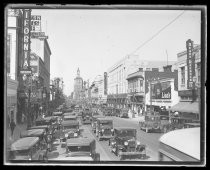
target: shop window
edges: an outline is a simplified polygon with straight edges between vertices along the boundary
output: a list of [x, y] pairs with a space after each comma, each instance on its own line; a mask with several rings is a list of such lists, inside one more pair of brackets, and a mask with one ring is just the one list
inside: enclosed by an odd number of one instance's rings
[[181, 84], [184, 85], [185, 83], [185, 67], [181, 67]]

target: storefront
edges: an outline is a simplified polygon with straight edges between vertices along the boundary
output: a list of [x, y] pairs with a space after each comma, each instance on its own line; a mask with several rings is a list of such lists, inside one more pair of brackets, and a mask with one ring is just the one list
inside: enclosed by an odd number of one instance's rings
[[8, 76], [7, 78], [7, 115], [6, 117], [10, 120], [7, 120], [7, 124], [8, 123], [13, 119], [16, 124], [17, 122], [17, 92], [18, 82], [9, 78]]

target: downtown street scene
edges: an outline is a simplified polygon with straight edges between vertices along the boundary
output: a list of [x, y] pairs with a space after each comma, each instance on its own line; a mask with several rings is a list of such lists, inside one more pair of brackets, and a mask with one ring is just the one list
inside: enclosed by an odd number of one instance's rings
[[21, 6], [10, 5], [5, 8], [5, 71], [4, 134], [4, 164], [9, 165], [106, 165], [162, 165], [204, 166], [206, 161], [205, 148], [205, 98], [200, 94], [206, 91], [202, 86], [206, 80], [206, 52], [203, 44], [201, 30], [205, 30], [205, 24], [201, 24], [202, 12], [206, 12], [204, 7], [185, 8], [169, 9], [162, 10], [157, 8], [152, 10], [137, 8], [133, 9], [109, 6], [103, 8], [86, 6], [80, 9], [73, 6], [63, 9], [58, 9], [56, 5], [39, 9], [34, 6]]

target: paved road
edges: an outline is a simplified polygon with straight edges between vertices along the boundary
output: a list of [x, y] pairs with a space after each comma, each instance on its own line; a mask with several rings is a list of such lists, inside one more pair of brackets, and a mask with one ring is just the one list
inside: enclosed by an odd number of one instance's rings
[[[158, 141], [159, 137], [163, 134], [159, 133], [147, 133], [143, 131], [140, 130], [138, 126], [138, 122], [129, 119], [114, 117], [110, 117], [113, 119], [114, 127], [129, 127], [136, 128], [137, 130], [137, 138], [142, 144], [146, 144], [147, 148], [146, 150], [147, 152], [147, 159], [143, 161], [158, 161], [158, 148], [159, 146]], [[110, 152], [110, 149], [108, 145], [108, 141], [98, 141], [95, 135], [92, 131], [91, 129], [91, 125], [81, 125], [80, 128], [82, 132], [82, 136], [84, 137], [88, 137], [95, 138], [96, 142], [96, 152], [100, 153], [100, 157], [101, 161], [119, 161], [119, 157], [118, 157], [113, 153]], [[54, 144], [54, 150], [47, 156], [49, 156], [49, 160], [52, 159], [56, 159], [65, 154], [65, 148], [61, 148], [61, 146], [59, 140], [56, 140]], [[132, 158], [132, 161], [140, 161], [142, 160], [138, 159], [133, 160]]]

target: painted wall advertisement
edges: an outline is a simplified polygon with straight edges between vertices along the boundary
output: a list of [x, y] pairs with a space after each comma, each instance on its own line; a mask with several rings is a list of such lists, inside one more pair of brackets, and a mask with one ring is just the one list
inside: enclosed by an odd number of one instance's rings
[[171, 99], [171, 82], [169, 81], [165, 82], [161, 82], [154, 84], [151, 85], [152, 95], [152, 99]]
[[195, 75], [195, 56], [193, 54], [193, 41], [190, 40], [190, 39], [186, 42], [187, 54], [187, 69], [188, 67], [187, 71], [188, 75], [187, 88], [189, 89], [193, 89], [193, 78]]

